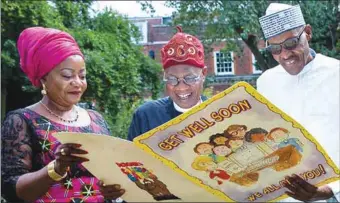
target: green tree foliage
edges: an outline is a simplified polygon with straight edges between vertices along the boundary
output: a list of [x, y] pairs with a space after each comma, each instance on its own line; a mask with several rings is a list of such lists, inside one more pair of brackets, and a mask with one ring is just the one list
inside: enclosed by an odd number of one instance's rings
[[93, 12], [93, 10], [91, 10], [92, 1], [91, 0], [73, 1], [62, 1], [54, 0], [50, 2], [52, 2], [55, 9], [58, 13], [61, 19], [62, 24], [68, 28], [87, 28], [91, 25], [90, 10]]
[[336, 49], [336, 45], [340, 38], [340, 33], [336, 31], [340, 25], [340, 0], [329, 0], [327, 1], [301, 1], [300, 3], [304, 16], [306, 22], [312, 26], [313, 30], [313, 34], [310, 46], [318, 52], [320, 52], [331, 57], [335, 58], [340, 59], [340, 51]]
[[[2, 99], [2, 119], [5, 112], [3, 107], [5, 106], [8, 111], [19, 107], [23, 107], [33, 103], [37, 98], [37, 92], [30, 84], [29, 80], [24, 75], [19, 68], [19, 58], [16, 46], [16, 42], [21, 31], [28, 27], [35, 26], [42, 26], [60, 28], [64, 28], [63, 24], [60, 22], [61, 18], [49, 4], [45, 1], [8, 1], [2, 0], [1, 3], [1, 78], [1, 89], [2, 97], [6, 97], [6, 99]], [[24, 99], [18, 99], [20, 98], [26, 98]]]
[[[339, 37], [337, 41], [336, 48], [337, 52], [340, 52], [340, 37]], [[339, 27], [337, 29], [337, 35], [340, 36], [340, 25], [339, 23]]]
[[[142, 47], [134, 44], [132, 39], [140, 39], [141, 35], [136, 27], [125, 18], [111, 10], [107, 9], [90, 18], [91, 1], [87, 0], [79, 1], [55, 1], [49, 2], [45, 1], [19, 2], [2, 0], [2, 50], [1, 54], [2, 76], [2, 92], [7, 91], [7, 111], [29, 105], [41, 98], [39, 90], [31, 86], [28, 80], [20, 70], [18, 54], [16, 48], [16, 42], [19, 34], [23, 29], [33, 26], [53, 27], [67, 31], [74, 36], [85, 56], [87, 72], [88, 89], [83, 97], [83, 102], [89, 102], [96, 99], [98, 110], [102, 112], [109, 123], [114, 135], [124, 137], [127, 133], [127, 124], [132, 120], [129, 116], [135, 107], [135, 103], [141, 102], [146, 93], [151, 94], [155, 99], [160, 91], [159, 77], [161, 69], [160, 65], [143, 54]], [[14, 103], [15, 97], [21, 99]]]
[[[312, 24], [313, 30], [313, 37], [310, 45], [317, 51], [333, 57], [340, 58], [340, 52], [336, 50], [336, 44], [339, 34], [335, 32], [340, 22], [339, 5], [339, 0], [317, 1], [300, 1], [296, 0], [292, 1], [254, 0], [233, 1], [227, 0], [205, 1], [199, 1], [191, 0], [185, 1], [167, 0], [166, 3], [168, 7], [176, 8], [173, 14], [173, 24], [176, 25], [180, 24], [184, 27], [185, 31], [193, 34], [199, 36], [207, 47], [214, 43], [218, 43], [222, 40], [226, 40], [225, 51], [235, 51], [242, 55], [242, 46], [247, 45], [255, 56], [257, 63], [261, 69], [265, 70], [272, 67], [277, 64], [267, 52], [258, 49], [259, 40], [263, 40], [263, 36], [258, 19], [265, 14], [265, 11], [269, 4], [273, 2], [287, 3], [293, 5], [300, 4], [305, 18], [306, 23]], [[141, 4], [145, 10], [153, 9], [150, 1], [142, 1]], [[242, 43], [237, 39], [241, 39]]]

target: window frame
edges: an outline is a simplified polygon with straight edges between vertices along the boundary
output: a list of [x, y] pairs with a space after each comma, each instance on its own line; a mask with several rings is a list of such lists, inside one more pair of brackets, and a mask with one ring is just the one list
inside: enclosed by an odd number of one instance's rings
[[134, 25], [139, 29], [141, 25], [141, 29], [143, 30], [140, 30], [140, 31], [142, 35], [142, 40], [137, 43], [140, 44], [144, 44], [148, 43], [148, 21], [144, 20], [146, 21], [141, 21], [133, 22]]
[[214, 62], [214, 69], [215, 75], [219, 76], [228, 75], [235, 75], [234, 63], [233, 58], [233, 54], [232, 50], [231, 52], [229, 52], [231, 56], [231, 70], [233, 71], [229, 72], [220, 72], [220, 74], [217, 70], [217, 53], [221, 53], [221, 51], [215, 51], [213, 52]]
[[252, 54], [252, 68], [253, 74], [261, 74], [262, 72], [262, 70], [256, 70], [255, 62], [256, 62], [255, 56]]

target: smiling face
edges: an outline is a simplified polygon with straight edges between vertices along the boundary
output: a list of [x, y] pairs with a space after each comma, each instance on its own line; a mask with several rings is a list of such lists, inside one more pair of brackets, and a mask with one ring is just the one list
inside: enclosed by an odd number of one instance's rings
[[223, 136], [218, 136], [220, 137], [216, 137], [213, 141], [216, 145], [224, 145], [227, 141], [229, 139]]
[[85, 63], [82, 57], [77, 55], [69, 57], [62, 62], [58, 65], [41, 80], [45, 84], [48, 98], [54, 102], [60, 105], [65, 107], [75, 105], [80, 101], [81, 97], [87, 88], [86, 75]]
[[213, 146], [211, 144], [205, 143], [200, 144], [197, 148], [197, 150], [198, 154], [203, 155], [207, 155], [212, 154], [212, 152]]
[[264, 133], [253, 133], [251, 136], [252, 143], [253, 141], [254, 143], [257, 142], [264, 142], [266, 137], [266, 134]]
[[213, 149], [213, 151], [216, 155], [221, 156], [226, 156], [230, 154], [232, 152], [231, 149], [224, 145], [219, 145], [221, 146], [215, 146]]
[[190, 76], [202, 76], [198, 81], [191, 85], [184, 84], [184, 81], [180, 81], [176, 86], [170, 84], [166, 84], [166, 89], [168, 94], [175, 103], [182, 108], [190, 108], [196, 105], [200, 100], [200, 96], [203, 88], [203, 84], [205, 77], [207, 73], [207, 69], [205, 67], [204, 69], [198, 68], [188, 65], [180, 65], [176, 65], [168, 67], [165, 71], [165, 78], [170, 77], [182, 78]]
[[272, 138], [274, 141], [275, 142], [281, 142], [287, 139], [289, 135], [287, 134], [289, 133], [287, 133], [282, 130], [276, 130], [272, 132], [270, 133], [272, 134], [270, 134]]
[[235, 138], [244, 138], [244, 137], [246, 133], [246, 131], [244, 127], [240, 127], [237, 129], [228, 131], [228, 133], [234, 137]]
[[[296, 48], [292, 50], [288, 50], [283, 48], [282, 49], [281, 53], [277, 55], [273, 54], [272, 55], [275, 60], [282, 65], [282, 66], [288, 73], [292, 75], [296, 75], [301, 72], [304, 66], [312, 60], [312, 56], [310, 53], [308, 41], [311, 39], [312, 31], [310, 24], [306, 26], [300, 38]], [[293, 37], [297, 37], [301, 32], [303, 28], [301, 26], [300, 28], [294, 29], [290, 31], [285, 32], [277, 36], [270, 38], [268, 41], [269, 44], [279, 44]]]
[[217, 168], [217, 164], [213, 162], [202, 162], [198, 164], [200, 165], [199, 166], [207, 171], [212, 171], [216, 169]]
[[231, 148], [235, 150], [236, 149], [242, 146], [244, 142], [243, 140], [239, 139], [235, 140], [230, 140], [229, 144], [231, 147]]

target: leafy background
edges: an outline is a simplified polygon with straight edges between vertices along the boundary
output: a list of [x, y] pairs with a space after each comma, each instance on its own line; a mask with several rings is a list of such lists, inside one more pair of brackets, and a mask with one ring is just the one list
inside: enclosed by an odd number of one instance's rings
[[[66, 31], [74, 36], [85, 56], [87, 72], [88, 88], [81, 102], [91, 102], [95, 100], [97, 109], [104, 115], [109, 124], [113, 135], [125, 138], [132, 113], [136, 107], [149, 97], [156, 98], [162, 93], [160, 80], [161, 66], [153, 60], [143, 54], [142, 47], [133, 43], [133, 39], [139, 40], [141, 36], [137, 28], [123, 16], [109, 9], [103, 11], [91, 17], [91, 7], [92, 1], [87, 0], [81, 1], [2, 1], [1, 12], [1, 43], [2, 47], [1, 56], [1, 72], [2, 98], [7, 100], [2, 107], [7, 112], [14, 109], [24, 107], [38, 101], [41, 97], [40, 90], [32, 87], [30, 83], [19, 67], [19, 59], [16, 47], [16, 42], [21, 31], [28, 27], [34, 26], [51, 27]], [[2, 118], [6, 114], [2, 111]]]

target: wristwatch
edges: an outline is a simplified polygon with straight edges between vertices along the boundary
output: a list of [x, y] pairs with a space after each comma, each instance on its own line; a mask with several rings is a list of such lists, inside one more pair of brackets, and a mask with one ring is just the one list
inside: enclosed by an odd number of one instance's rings
[[47, 166], [48, 173], [49, 177], [55, 181], [59, 181], [63, 179], [67, 176], [67, 172], [64, 172], [66, 173], [62, 176], [58, 174], [55, 170], [55, 165], [56, 161], [54, 160], [50, 162]]

